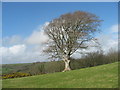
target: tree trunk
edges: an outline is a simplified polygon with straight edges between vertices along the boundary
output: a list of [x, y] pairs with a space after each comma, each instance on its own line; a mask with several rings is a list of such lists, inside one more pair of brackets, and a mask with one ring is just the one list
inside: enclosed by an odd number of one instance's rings
[[70, 61], [68, 57], [64, 57], [63, 61], [65, 62], [65, 69], [61, 72], [70, 71], [71, 70], [70, 65]]

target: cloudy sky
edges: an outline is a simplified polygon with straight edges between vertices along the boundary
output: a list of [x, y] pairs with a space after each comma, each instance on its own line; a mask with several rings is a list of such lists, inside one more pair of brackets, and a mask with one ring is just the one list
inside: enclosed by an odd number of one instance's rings
[[[107, 52], [109, 48], [112, 48], [117, 49], [118, 39], [118, 7], [117, 2], [91, 2], [82, 2], [70, 3], [66, 2], [62, 3], [55, 3], [51, 2], [47, 3], [40, 2], [34, 3], [36, 2], [18, 2], [14, 3], [4, 2], [2, 5], [2, 11], [3, 19], [2, 23], [3, 27], [2, 32], [2, 38], [0, 38], [0, 43], [2, 43], [2, 45], [0, 45], [0, 56], [2, 56], [2, 62], [3, 64], [16, 63], [29, 63], [39, 61], [46, 61], [49, 59], [45, 58], [48, 56], [41, 52], [46, 47], [44, 46], [46, 45], [42, 44], [48, 40], [48, 37], [44, 34], [43, 27], [47, 25], [49, 21], [60, 16], [62, 14], [64, 14], [70, 12], [78, 11], [78, 10], [90, 12], [100, 17], [100, 19], [104, 20], [100, 28], [102, 32], [98, 35], [96, 36], [101, 44], [104, 51]], [[74, 55], [76, 57], [77, 55], [78, 54]]]

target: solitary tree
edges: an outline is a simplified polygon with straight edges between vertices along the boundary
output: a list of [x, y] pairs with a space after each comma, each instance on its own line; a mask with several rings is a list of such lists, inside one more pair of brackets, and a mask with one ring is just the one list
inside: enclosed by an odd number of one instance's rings
[[99, 17], [93, 14], [86, 12], [81, 11], [77, 11], [73, 13], [68, 13], [60, 16], [60, 17], [53, 20], [45, 27], [45, 32], [48, 36], [50, 39], [49, 45], [47, 49], [44, 51], [50, 54], [51, 52], [51, 57], [56, 58], [64, 59], [63, 60], [65, 63], [65, 67], [64, 71], [68, 71], [71, 70], [70, 67], [70, 59], [71, 55], [77, 51], [77, 50], [81, 49], [85, 49], [91, 46], [89, 44], [88, 42], [95, 40], [94, 33], [100, 30], [98, 28], [100, 25], [101, 20], [99, 20]]

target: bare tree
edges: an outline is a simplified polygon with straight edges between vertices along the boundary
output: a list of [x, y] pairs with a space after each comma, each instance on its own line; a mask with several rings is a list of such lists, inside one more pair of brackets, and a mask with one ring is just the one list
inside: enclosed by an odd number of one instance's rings
[[64, 71], [68, 71], [71, 70], [70, 67], [70, 59], [71, 55], [77, 51], [77, 50], [81, 49], [85, 49], [91, 46], [89, 46], [88, 42], [92, 40], [97, 40], [94, 37], [94, 33], [100, 30], [98, 28], [100, 25], [101, 20], [98, 19], [100, 18], [95, 15], [87, 12], [79, 11], [77, 11], [73, 13], [68, 13], [60, 16], [60, 17], [51, 21], [45, 28], [45, 33], [47, 34], [51, 41], [49, 44], [49, 47], [44, 51], [50, 54], [51, 52], [51, 57], [56, 58], [64, 59], [63, 60], [65, 63], [65, 67]]

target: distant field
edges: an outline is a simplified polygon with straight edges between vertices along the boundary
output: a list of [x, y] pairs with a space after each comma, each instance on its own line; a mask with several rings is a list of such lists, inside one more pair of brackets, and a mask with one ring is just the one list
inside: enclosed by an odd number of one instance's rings
[[47, 73], [60, 72], [64, 69], [64, 62], [62, 61], [52, 61], [48, 62], [42, 62], [32, 63], [28, 63], [14, 64], [3, 64], [2, 67], [2, 74], [7, 74], [19, 72], [26, 73], [28, 73], [32, 75]]
[[115, 62], [115, 63], [103, 65], [98, 66], [94, 67], [86, 68], [77, 70], [73, 70], [68, 72], [61, 72], [50, 74], [39, 75], [27, 77], [22, 78], [8, 79], [2, 81], [3, 85], [3, 88], [117, 88], [118, 86], [118, 62]]

